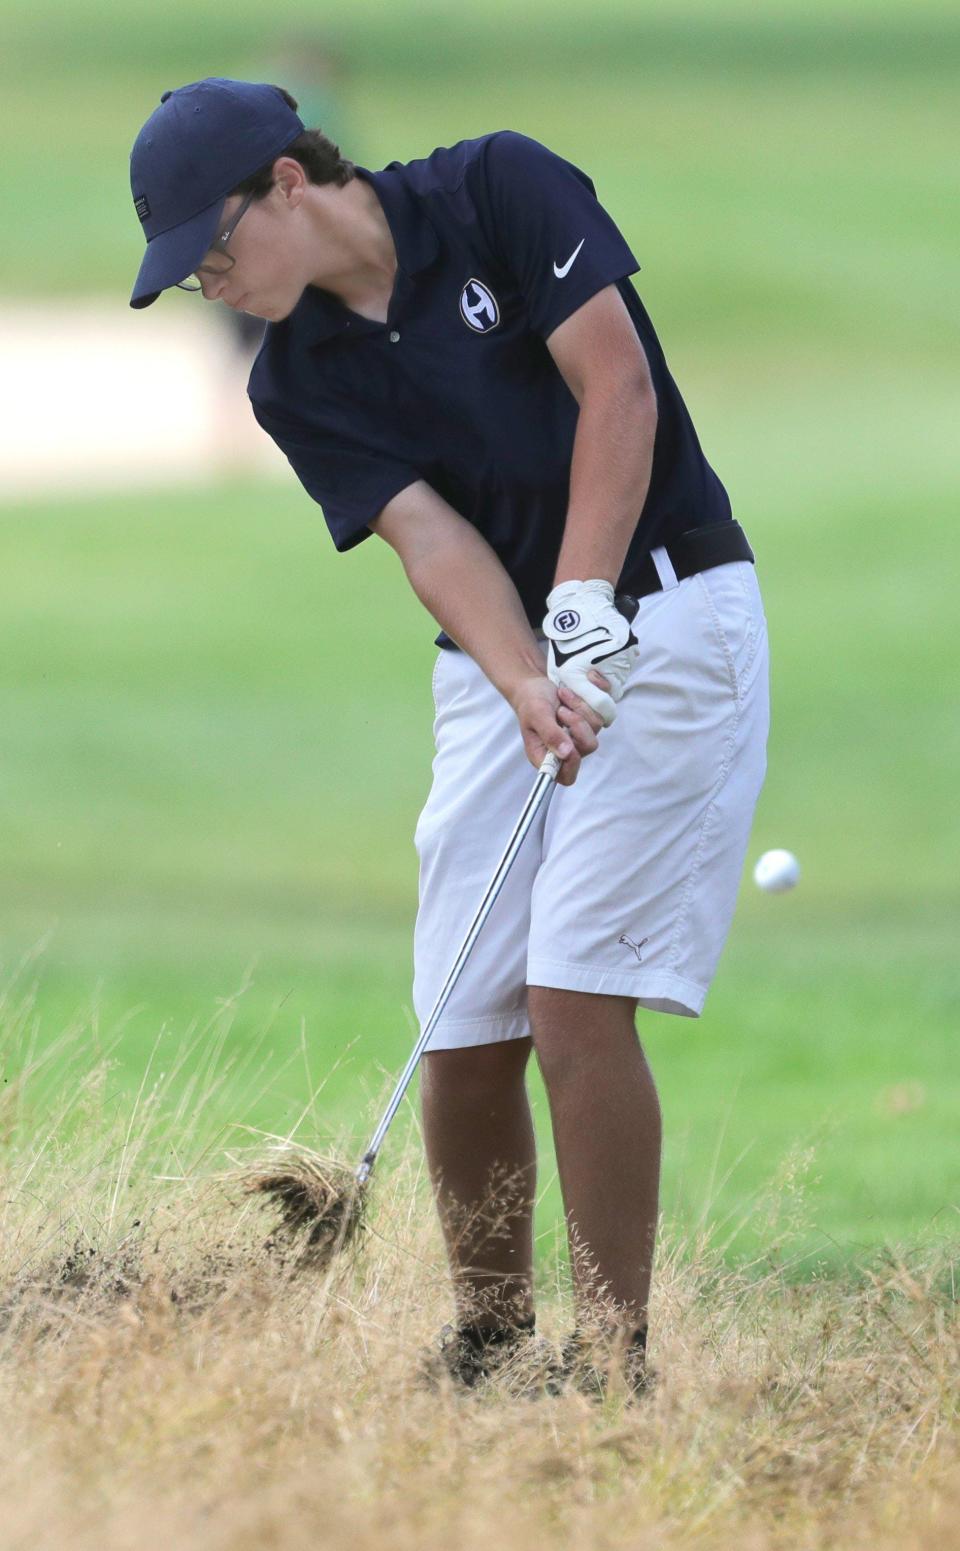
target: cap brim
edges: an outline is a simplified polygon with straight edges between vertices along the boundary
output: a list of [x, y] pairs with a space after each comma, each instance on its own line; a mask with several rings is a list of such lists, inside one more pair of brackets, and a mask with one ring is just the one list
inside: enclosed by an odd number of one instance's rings
[[156, 236], [149, 241], [130, 300], [130, 307], [141, 309], [152, 304], [163, 291], [185, 279], [202, 261], [216, 234], [226, 200], [226, 196], [190, 219]]

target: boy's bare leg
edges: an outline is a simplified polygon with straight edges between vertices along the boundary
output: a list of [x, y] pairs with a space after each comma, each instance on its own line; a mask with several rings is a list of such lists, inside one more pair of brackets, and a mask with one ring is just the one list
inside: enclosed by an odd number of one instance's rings
[[494, 1326], [511, 1325], [533, 1313], [533, 1215], [536, 1179], [535, 1137], [524, 1075], [533, 1041], [526, 1037], [488, 1045], [428, 1053], [422, 1058], [421, 1099], [426, 1152], [453, 1277], [458, 1320]]
[[634, 1028], [635, 999], [531, 986], [528, 999], [534, 1043], [549, 1098], [557, 1160], [571, 1245], [571, 1262], [579, 1320], [585, 1324], [599, 1320], [629, 1331], [646, 1325], [658, 1210], [661, 1143], [661, 1115], [655, 1085]]

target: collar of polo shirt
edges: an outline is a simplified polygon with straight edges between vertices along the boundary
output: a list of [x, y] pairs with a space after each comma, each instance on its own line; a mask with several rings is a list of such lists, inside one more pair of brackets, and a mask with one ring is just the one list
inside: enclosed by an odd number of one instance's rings
[[[373, 185], [381, 202], [392, 235], [398, 258], [398, 277], [412, 277], [429, 267], [439, 254], [439, 241], [436, 230], [417, 201], [390, 168], [375, 172], [357, 165], [355, 174]], [[318, 343], [342, 331], [348, 320], [348, 312], [337, 299], [314, 286], [309, 286], [297, 308], [298, 326], [310, 343]]]

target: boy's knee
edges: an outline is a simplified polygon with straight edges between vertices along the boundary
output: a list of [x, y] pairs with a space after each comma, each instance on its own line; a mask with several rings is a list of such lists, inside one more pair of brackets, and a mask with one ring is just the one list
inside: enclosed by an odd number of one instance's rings
[[634, 1051], [638, 1043], [634, 1020], [637, 1001], [632, 998], [530, 986], [527, 991], [534, 1047], [545, 1081], [562, 1080], [567, 1074], [575, 1078], [596, 1059], [609, 1060], [620, 1049]]
[[478, 1046], [429, 1052], [423, 1058], [422, 1090], [442, 1102], [477, 1103], [501, 1093], [512, 1084], [522, 1081], [532, 1045], [531, 1039], [527, 1037]]

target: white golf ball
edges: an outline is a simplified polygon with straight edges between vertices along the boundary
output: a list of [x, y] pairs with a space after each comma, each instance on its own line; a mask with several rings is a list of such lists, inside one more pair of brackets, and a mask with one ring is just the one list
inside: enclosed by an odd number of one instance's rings
[[758, 887], [767, 892], [784, 892], [793, 888], [799, 880], [800, 868], [796, 857], [789, 851], [782, 849], [772, 849], [761, 855], [755, 866], [753, 876]]

